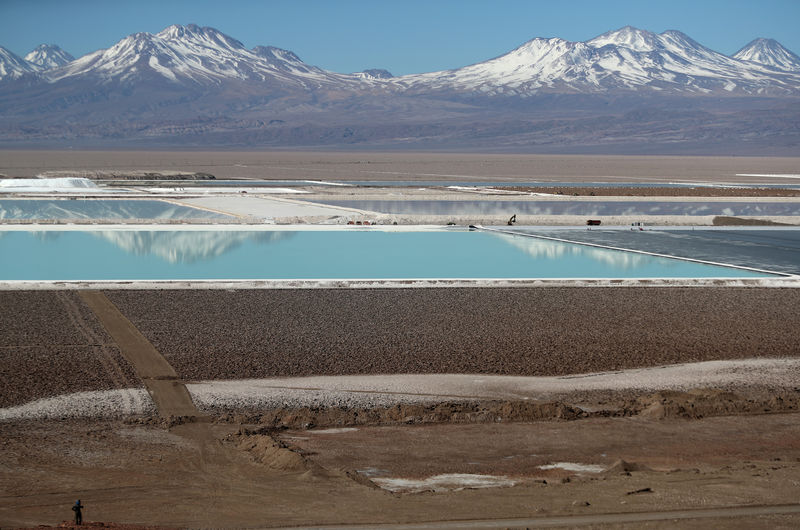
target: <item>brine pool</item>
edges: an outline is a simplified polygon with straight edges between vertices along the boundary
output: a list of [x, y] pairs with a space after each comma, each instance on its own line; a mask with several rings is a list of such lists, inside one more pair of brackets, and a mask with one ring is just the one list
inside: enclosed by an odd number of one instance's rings
[[114, 229], [54, 229], [36, 230], [6, 229], [0, 231], [0, 281], [190, 280], [329, 279], [472, 279], [715, 278], [773, 278], [779, 276], [764, 272], [516, 235], [459, 229], [396, 230], [371, 227], [320, 229], [278, 229], [262, 227], [207, 230], [192, 228], [137, 228], [119, 227]]
[[310, 201], [332, 206], [337, 206], [397, 215], [509, 215], [585, 215], [589, 216], [612, 215], [686, 215], [701, 216], [712, 215], [739, 216], [743, 215], [794, 216], [800, 215], [800, 201], [789, 200], [785, 201], [660, 201], [552, 200], [541, 201], [535, 200], [501, 200], [495, 201], [471, 200], [338, 200]]
[[221, 219], [230, 219], [231, 216], [219, 213], [160, 200], [88, 199], [0, 199], [0, 219], [50, 220], [55, 219]]

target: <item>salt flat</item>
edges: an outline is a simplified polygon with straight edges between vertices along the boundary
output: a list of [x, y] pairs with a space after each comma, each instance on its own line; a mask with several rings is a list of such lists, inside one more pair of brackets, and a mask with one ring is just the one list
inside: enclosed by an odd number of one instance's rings
[[662, 390], [687, 390], [698, 386], [725, 387], [760, 385], [791, 390], [800, 380], [800, 359], [744, 359], [725, 361], [714, 361], [552, 377], [523, 377], [480, 374], [407, 374], [320, 376], [296, 378], [277, 378], [238, 380], [219, 380], [188, 383], [187, 387], [195, 404], [207, 410], [246, 410], [287, 407], [389, 407], [398, 403], [434, 403], [451, 400], [546, 400], [555, 396], [591, 391], [630, 392], [654, 392]]
[[179, 201], [191, 206], [198, 206], [241, 216], [247, 216], [262, 219], [289, 218], [325, 218], [346, 216], [363, 213], [362, 211], [351, 208], [327, 206], [283, 199], [265, 197], [217, 196], [215, 197], [185, 198]]

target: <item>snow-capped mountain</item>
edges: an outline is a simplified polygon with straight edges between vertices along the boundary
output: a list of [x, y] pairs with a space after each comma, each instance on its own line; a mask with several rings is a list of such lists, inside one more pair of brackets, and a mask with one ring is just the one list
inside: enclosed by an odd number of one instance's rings
[[16, 79], [26, 74], [34, 73], [36, 71], [31, 64], [4, 47], [0, 46], [0, 80], [11, 79]]
[[726, 56], [705, 47], [678, 31], [667, 31], [657, 34], [628, 26], [599, 36], [586, 42], [572, 42], [557, 38], [537, 38], [500, 57], [458, 69], [396, 78], [394, 82], [417, 92], [429, 89], [479, 92], [489, 95], [511, 95], [528, 96], [541, 92], [601, 93], [617, 90], [651, 90], [690, 93], [731, 92], [754, 94], [800, 92], [800, 72], [785, 70]]
[[363, 71], [352, 74], [358, 78], [367, 79], [388, 79], [394, 77], [392, 73], [387, 70], [383, 69], [368, 69]]
[[212, 28], [206, 27], [173, 25], [156, 34], [138, 33], [126, 37], [110, 48], [93, 52], [47, 74], [51, 82], [67, 78], [90, 77], [102, 83], [118, 82], [128, 84], [158, 80], [180, 85], [217, 85], [231, 81], [274, 81], [304, 89], [349, 82], [351, 77], [326, 71], [306, 64], [292, 52], [278, 48], [261, 46], [249, 50], [239, 41]]
[[91, 53], [65, 64], [69, 56], [56, 47], [42, 45], [28, 55], [28, 63], [11, 54], [2, 76], [16, 78], [28, 71], [45, 70], [44, 78], [52, 83], [67, 79], [86, 79], [97, 85], [160, 83], [177, 87], [218, 86], [238, 82], [254, 82], [265, 86], [304, 91], [328, 88], [356, 92], [365, 87], [412, 94], [452, 92], [481, 94], [491, 96], [529, 96], [539, 93], [607, 93], [620, 90], [698, 94], [707, 93], [765, 94], [800, 93], [800, 58], [774, 41], [757, 39], [731, 57], [712, 51], [677, 30], [657, 34], [628, 26], [583, 42], [572, 42], [557, 38], [536, 38], [497, 58], [453, 70], [393, 77], [387, 70], [373, 69], [351, 74], [335, 73], [307, 64], [291, 51], [269, 46], [258, 46], [249, 50], [236, 39], [209, 27], [173, 25], [156, 34], [138, 33], [128, 36], [109, 48]]
[[25, 56], [24, 60], [37, 69], [43, 71], [48, 70], [62, 66], [74, 60], [74, 57], [56, 45], [48, 44], [41, 44]]
[[800, 57], [784, 47], [778, 42], [773, 39], [758, 38], [749, 43], [732, 56], [736, 59], [754, 62], [784, 70], [796, 71], [800, 71]]
[[33, 64], [0, 47], [0, 144], [49, 142], [53, 145], [264, 146], [365, 145], [423, 149], [482, 146], [555, 152], [563, 145], [576, 152], [584, 146], [594, 153], [613, 143], [637, 153], [659, 151], [674, 153], [742, 152], [796, 154], [800, 139], [800, 70], [798, 57], [773, 41], [754, 41], [732, 57], [713, 51], [675, 30], [657, 34], [628, 26], [579, 43], [557, 38], [536, 38], [499, 57], [453, 70], [393, 77], [387, 70], [373, 69], [350, 74], [336, 73], [305, 63], [291, 51], [269, 46], [245, 47], [241, 42], [210, 27], [173, 25], [158, 33], [135, 33], [110, 46], [48, 70], [53, 49], [38, 49], [28, 55]]

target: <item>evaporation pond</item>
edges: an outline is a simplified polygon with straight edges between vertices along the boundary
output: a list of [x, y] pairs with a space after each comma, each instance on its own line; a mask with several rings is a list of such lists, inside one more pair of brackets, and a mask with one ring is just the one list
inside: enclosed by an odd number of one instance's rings
[[36, 231], [0, 230], [0, 280], [56, 281], [71, 280], [310, 279], [518, 278], [694, 278], [767, 277], [771, 275], [732, 268], [519, 236], [467, 230], [387, 231], [373, 229], [313, 230], [151, 230], [118, 229], [114, 230], [56, 230]]
[[610, 215], [723, 215], [728, 216], [751, 215], [789, 216], [800, 215], [800, 202], [795, 201], [751, 202], [721, 201], [630, 201], [580, 200], [500, 200], [494, 201], [474, 200], [314, 200], [323, 204], [398, 215], [509, 215], [517, 214], [528, 215], [585, 215], [589, 216]]
[[73, 219], [223, 219], [231, 216], [160, 200], [94, 199], [1, 199], [0, 204], [0, 219], [60, 220]]

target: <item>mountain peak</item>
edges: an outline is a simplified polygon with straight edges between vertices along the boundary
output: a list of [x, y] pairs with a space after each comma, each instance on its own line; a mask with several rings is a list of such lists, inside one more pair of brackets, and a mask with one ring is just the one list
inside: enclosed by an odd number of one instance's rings
[[624, 47], [639, 52], [645, 52], [652, 51], [658, 47], [658, 36], [654, 33], [636, 28], [632, 26], [626, 26], [619, 29], [607, 32], [587, 42], [592, 47], [599, 48], [610, 44], [616, 46]]
[[796, 71], [800, 70], [800, 57], [786, 48], [777, 41], [773, 39], [765, 38], [757, 38], [749, 43], [732, 56], [736, 59], [754, 62], [785, 70]]
[[353, 74], [357, 77], [364, 79], [389, 79], [394, 77], [392, 73], [385, 69], [367, 69], [360, 72]]
[[202, 27], [195, 24], [181, 25], [168, 26], [157, 34], [143, 32], [129, 35], [109, 48], [88, 54], [63, 67], [47, 72], [47, 77], [52, 83], [67, 77], [91, 76], [95, 83], [105, 84], [119, 82], [128, 85], [139, 83], [169, 83], [171, 88], [178, 86], [220, 86], [229, 82], [263, 82], [269, 80], [288, 86], [312, 87], [347, 82], [347, 76], [327, 72], [306, 64], [290, 51], [272, 47], [259, 46], [249, 50], [239, 41], [211, 27]]
[[229, 49], [239, 50], [245, 48], [241, 42], [212, 27], [202, 27], [195, 24], [181, 25], [176, 24], [167, 27], [155, 36], [166, 41], [183, 41], [206, 46], [218, 46]]
[[156, 34], [158, 37], [166, 39], [171, 39], [184, 37], [188, 35], [194, 35], [202, 32], [202, 28], [194, 24], [181, 25], [179, 24], [172, 24]]
[[34, 67], [26, 61], [9, 50], [1, 46], [0, 47], [0, 80], [9, 79], [16, 79], [26, 74], [35, 72]]
[[74, 60], [74, 57], [56, 45], [50, 44], [41, 44], [25, 56], [25, 60], [39, 70], [43, 71], [62, 66]]

